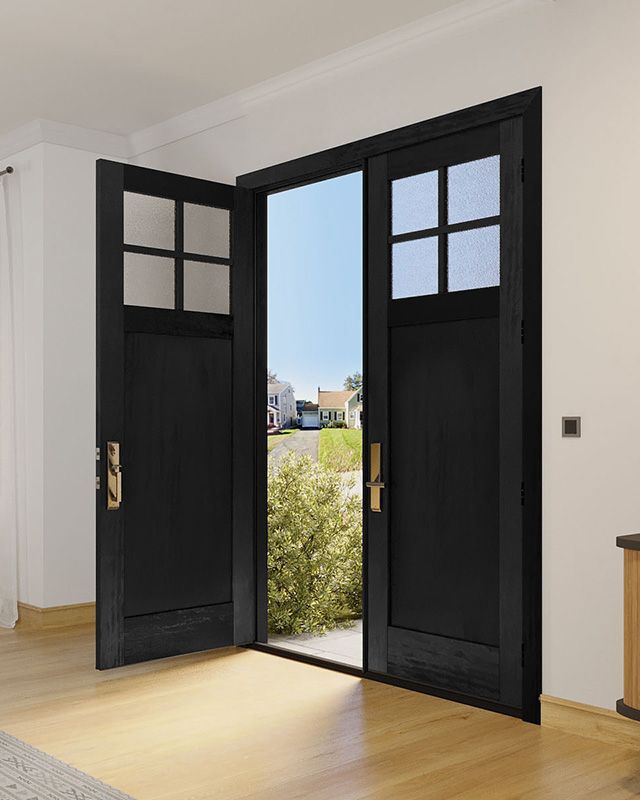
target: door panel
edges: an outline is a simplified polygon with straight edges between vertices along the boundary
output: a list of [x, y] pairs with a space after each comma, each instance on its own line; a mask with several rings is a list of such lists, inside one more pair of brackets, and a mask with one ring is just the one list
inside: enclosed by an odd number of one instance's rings
[[[253, 508], [253, 483], [237, 470], [253, 456], [255, 441], [252, 370], [239, 374], [237, 356], [253, 348], [253, 267], [248, 249], [236, 259], [237, 230], [248, 231], [249, 204], [235, 208], [240, 193], [234, 187], [101, 160], [97, 172], [98, 451], [100, 484], [97, 494], [97, 667], [102, 668], [254, 640], [253, 552], [248, 545], [254, 535], [251, 515], [234, 513], [234, 509]], [[122, 502], [107, 504], [108, 472], [120, 469]], [[121, 466], [115, 468], [104, 460], [109, 442], [119, 442]], [[233, 422], [244, 417], [247, 422], [238, 429]]]
[[498, 319], [478, 319], [391, 328], [390, 383], [390, 457], [389, 488], [393, 503], [390, 509], [390, 625], [495, 646], [499, 640], [498, 543]]
[[229, 602], [210, 606], [129, 617], [124, 618], [124, 640], [125, 644], [124, 659], [126, 664], [225, 646], [233, 642], [233, 604]]
[[428, 685], [495, 700], [499, 699], [499, 648], [491, 646], [398, 628], [390, 627], [388, 634], [388, 669], [390, 674], [420, 682]]
[[231, 413], [231, 341], [222, 339], [127, 333], [125, 337], [126, 410], [124, 463], [126, 476], [125, 617], [231, 602]]
[[369, 274], [368, 443], [382, 443], [382, 510], [368, 512], [369, 669], [434, 690], [515, 712], [522, 707], [522, 540], [522, 307], [522, 131], [519, 120], [505, 120], [369, 159]]

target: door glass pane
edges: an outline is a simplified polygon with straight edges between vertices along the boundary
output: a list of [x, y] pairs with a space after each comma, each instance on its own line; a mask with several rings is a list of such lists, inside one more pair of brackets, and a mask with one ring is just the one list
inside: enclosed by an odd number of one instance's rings
[[169, 199], [128, 192], [124, 192], [124, 244], [151, 247], [170, 250], [175, 250], [175, 202]]
[[449, 235], [448, 250], [448, 285], [449, 291], [456, 291], [495, 286], [500, 284], [500, 229], [498, 225], [451, 234]]
[[499, 215], [500, 211], [500, 160], [498, 155], [453, 166], [448, 169], [448, 220], [450, 224]]
[[392, 234], [394, 235], [436, 227], [438, 223], [438, 171], [432, 171], [392, 181]]
[[433, 236], [427, 238], [411, 241], [392, 244], [392, 299], [435, 294], [438, 292], [438, 236]]
[[150, 255], [124, 252], [124, 304], [160, 308], [175, 308], [174, 272], [174, 259]]
[[185, 252], [225, 258], [230, 258], [230, 210], [199, 205], [184, 203], [184, 248]]
[[230, 271], [228, 266], [201, 262], [184, 261], [184, 310], [226, 314], [230, 313]]

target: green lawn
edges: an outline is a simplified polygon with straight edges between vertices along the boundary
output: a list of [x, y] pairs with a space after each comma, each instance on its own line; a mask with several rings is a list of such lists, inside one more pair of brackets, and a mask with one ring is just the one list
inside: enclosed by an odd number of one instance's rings
[[291, 429], [281, 430], [279, 433], [270, 435], [267, 436], [267, 448], [269, 452], [279, 444], [283, 441], [283, 437], [287, 436], [292, 435], [298, 432], [297, 428]]
[[342, 472], [347, 471], [358, 470], [362, 468], [362, 430], [354, 429], [335, 429], [325, 428], [320, 431], [319, 450], [319, 462], [323, 465]]

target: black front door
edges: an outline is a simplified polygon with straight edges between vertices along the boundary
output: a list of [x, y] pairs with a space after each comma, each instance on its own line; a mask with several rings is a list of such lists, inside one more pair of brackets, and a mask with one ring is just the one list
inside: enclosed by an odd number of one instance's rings
[[101, 160], [98, 164], [98, 239], [97, 262], [98, 295], [97, 580], [97, 667], [102, 668], [253, 640], [252, 525], [245, 512], [253, 484], [244, 465], [252, 463], [254, 442], [251, 370], [233, 369], [252, 346], [251, 313], [253, 293], [232, 235], [242, 213], [235, 187]]
[[374, 157], [369, 161], [369, 353], [367, 373], [369, 469], [368, 528], [369, 670], [405, 680], [444, 694], [491, 704], [519, 714], [523, 705], [523, 458], [522, 123], [518, 118], [489, 124]]

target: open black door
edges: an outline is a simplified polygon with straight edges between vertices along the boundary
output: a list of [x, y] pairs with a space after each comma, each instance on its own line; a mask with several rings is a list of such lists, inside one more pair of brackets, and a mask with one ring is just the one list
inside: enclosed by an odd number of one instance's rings
[[368, 532], [368, 667], [371, 673], [390, 676], [427, 691], [535, 720], [538, 716], [536, 611], [539, 505], [539, 262], [538, 258], [539, 166], [536, 150], [525, 164], [527, 136], [537, 137], [539, 117], [537, 97], [528, 122], [520, 115], [486, 124], [487, 114], [479, 114], [476, 126], [370, 158], [368, 177], [369, 225], [367, 422], [369, 467]]
[[255, 420], [253, 374], [253, 283], [251, 211], [240, 188], [108, 161], [97, 162], [97, 665], [98, 669], [255, 640], [253, 537]]

